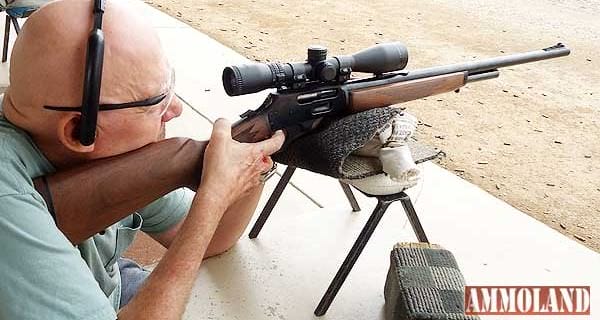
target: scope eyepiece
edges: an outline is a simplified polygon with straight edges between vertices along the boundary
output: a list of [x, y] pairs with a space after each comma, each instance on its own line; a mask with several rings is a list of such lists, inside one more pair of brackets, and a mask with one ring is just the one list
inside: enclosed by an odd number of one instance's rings
[[310, 47], [308, 51], [308, 58], [306, 62], [292, 63], [255, 63], [226, 67], [223, 72], [222, 79], [225, 90], [228, 95], [234, 96], [258, 92], [270, 88], [299, 88], [310, 82], [329, 83], [342, 83], [349, 79], [351, 71], [379, 74], [403, 69], [408, 63], [408, 53], [406, 47], [398, 42], [375, 45], [352, 55], [326, 58], [326, 48], [317, 46]]

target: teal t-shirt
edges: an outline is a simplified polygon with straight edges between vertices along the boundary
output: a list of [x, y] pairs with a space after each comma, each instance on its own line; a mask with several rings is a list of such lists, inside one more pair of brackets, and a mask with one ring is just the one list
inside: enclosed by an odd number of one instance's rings
[[109, 319], [114, 320], [119, 306], [121, 279], [116, 261], [131, 243], [137, 231], [156, 233], [167, 230], [181, 220], [189, 210], [193, 194], [182, 189], [174, 191], [129, 216], [77, 246], [73, 246], [57, 227], [47, 209], [45, 202], [33, 186], [32, 179], [55, 171], [52, 166], [25, 132], [11, 124], [2, 115], [2, 100], [0, 96], [0, 320], [9, 319]]

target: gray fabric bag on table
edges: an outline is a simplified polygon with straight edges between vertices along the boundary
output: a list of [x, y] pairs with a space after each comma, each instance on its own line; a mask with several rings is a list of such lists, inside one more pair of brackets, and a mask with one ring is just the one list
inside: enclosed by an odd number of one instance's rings
[[398, 243], [392, 250], [390, 256], [390, 265], [384, 289], [386, 317], [387, 320], [478, 320], [478, 316], [464, 315], [464, 293], [465, 281], [452, 253], [435, 244], [421, 243]]

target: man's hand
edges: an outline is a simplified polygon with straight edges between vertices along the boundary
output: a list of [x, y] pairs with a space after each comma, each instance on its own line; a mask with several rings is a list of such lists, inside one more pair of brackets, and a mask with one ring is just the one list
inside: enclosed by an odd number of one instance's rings
[[231, 125], [226, 119], [218, 119], [214, 124], [212, 134], [204, 155], [204, 160], [200, 188], [207, 192], [218, 197], [227, 203], [231, 204], [261, 183], [260, 175], [271, 168], [272, 162], [269, 156], [279, 150], [283, 144], [285, 139], [283, 132], [278, 131], [269, 139], [256, 143], [240, 143], [232, 139], [231, 132]]

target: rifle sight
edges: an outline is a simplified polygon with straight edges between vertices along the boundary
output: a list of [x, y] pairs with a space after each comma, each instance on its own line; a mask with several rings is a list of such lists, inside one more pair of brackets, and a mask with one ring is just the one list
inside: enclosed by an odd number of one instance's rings
[[224, 88], [228, 95], [234, 96], [258, 92], [268, 88], [287, 89], [299, 89], [311, 84], [340, 84], [350, 79], [351, 72], [360, 72], [378, 74], [404, 69], [408, 62], [408, 52], [406, 47], [397, 41], [373, 46], [351, 55], [327, 58], [327, 48], [320, 46], [312, 46], [308, 48], [308, 57], [305, 62], [287, 63], [255, 63], [226, 67], [223, 72], [222, 79]]

